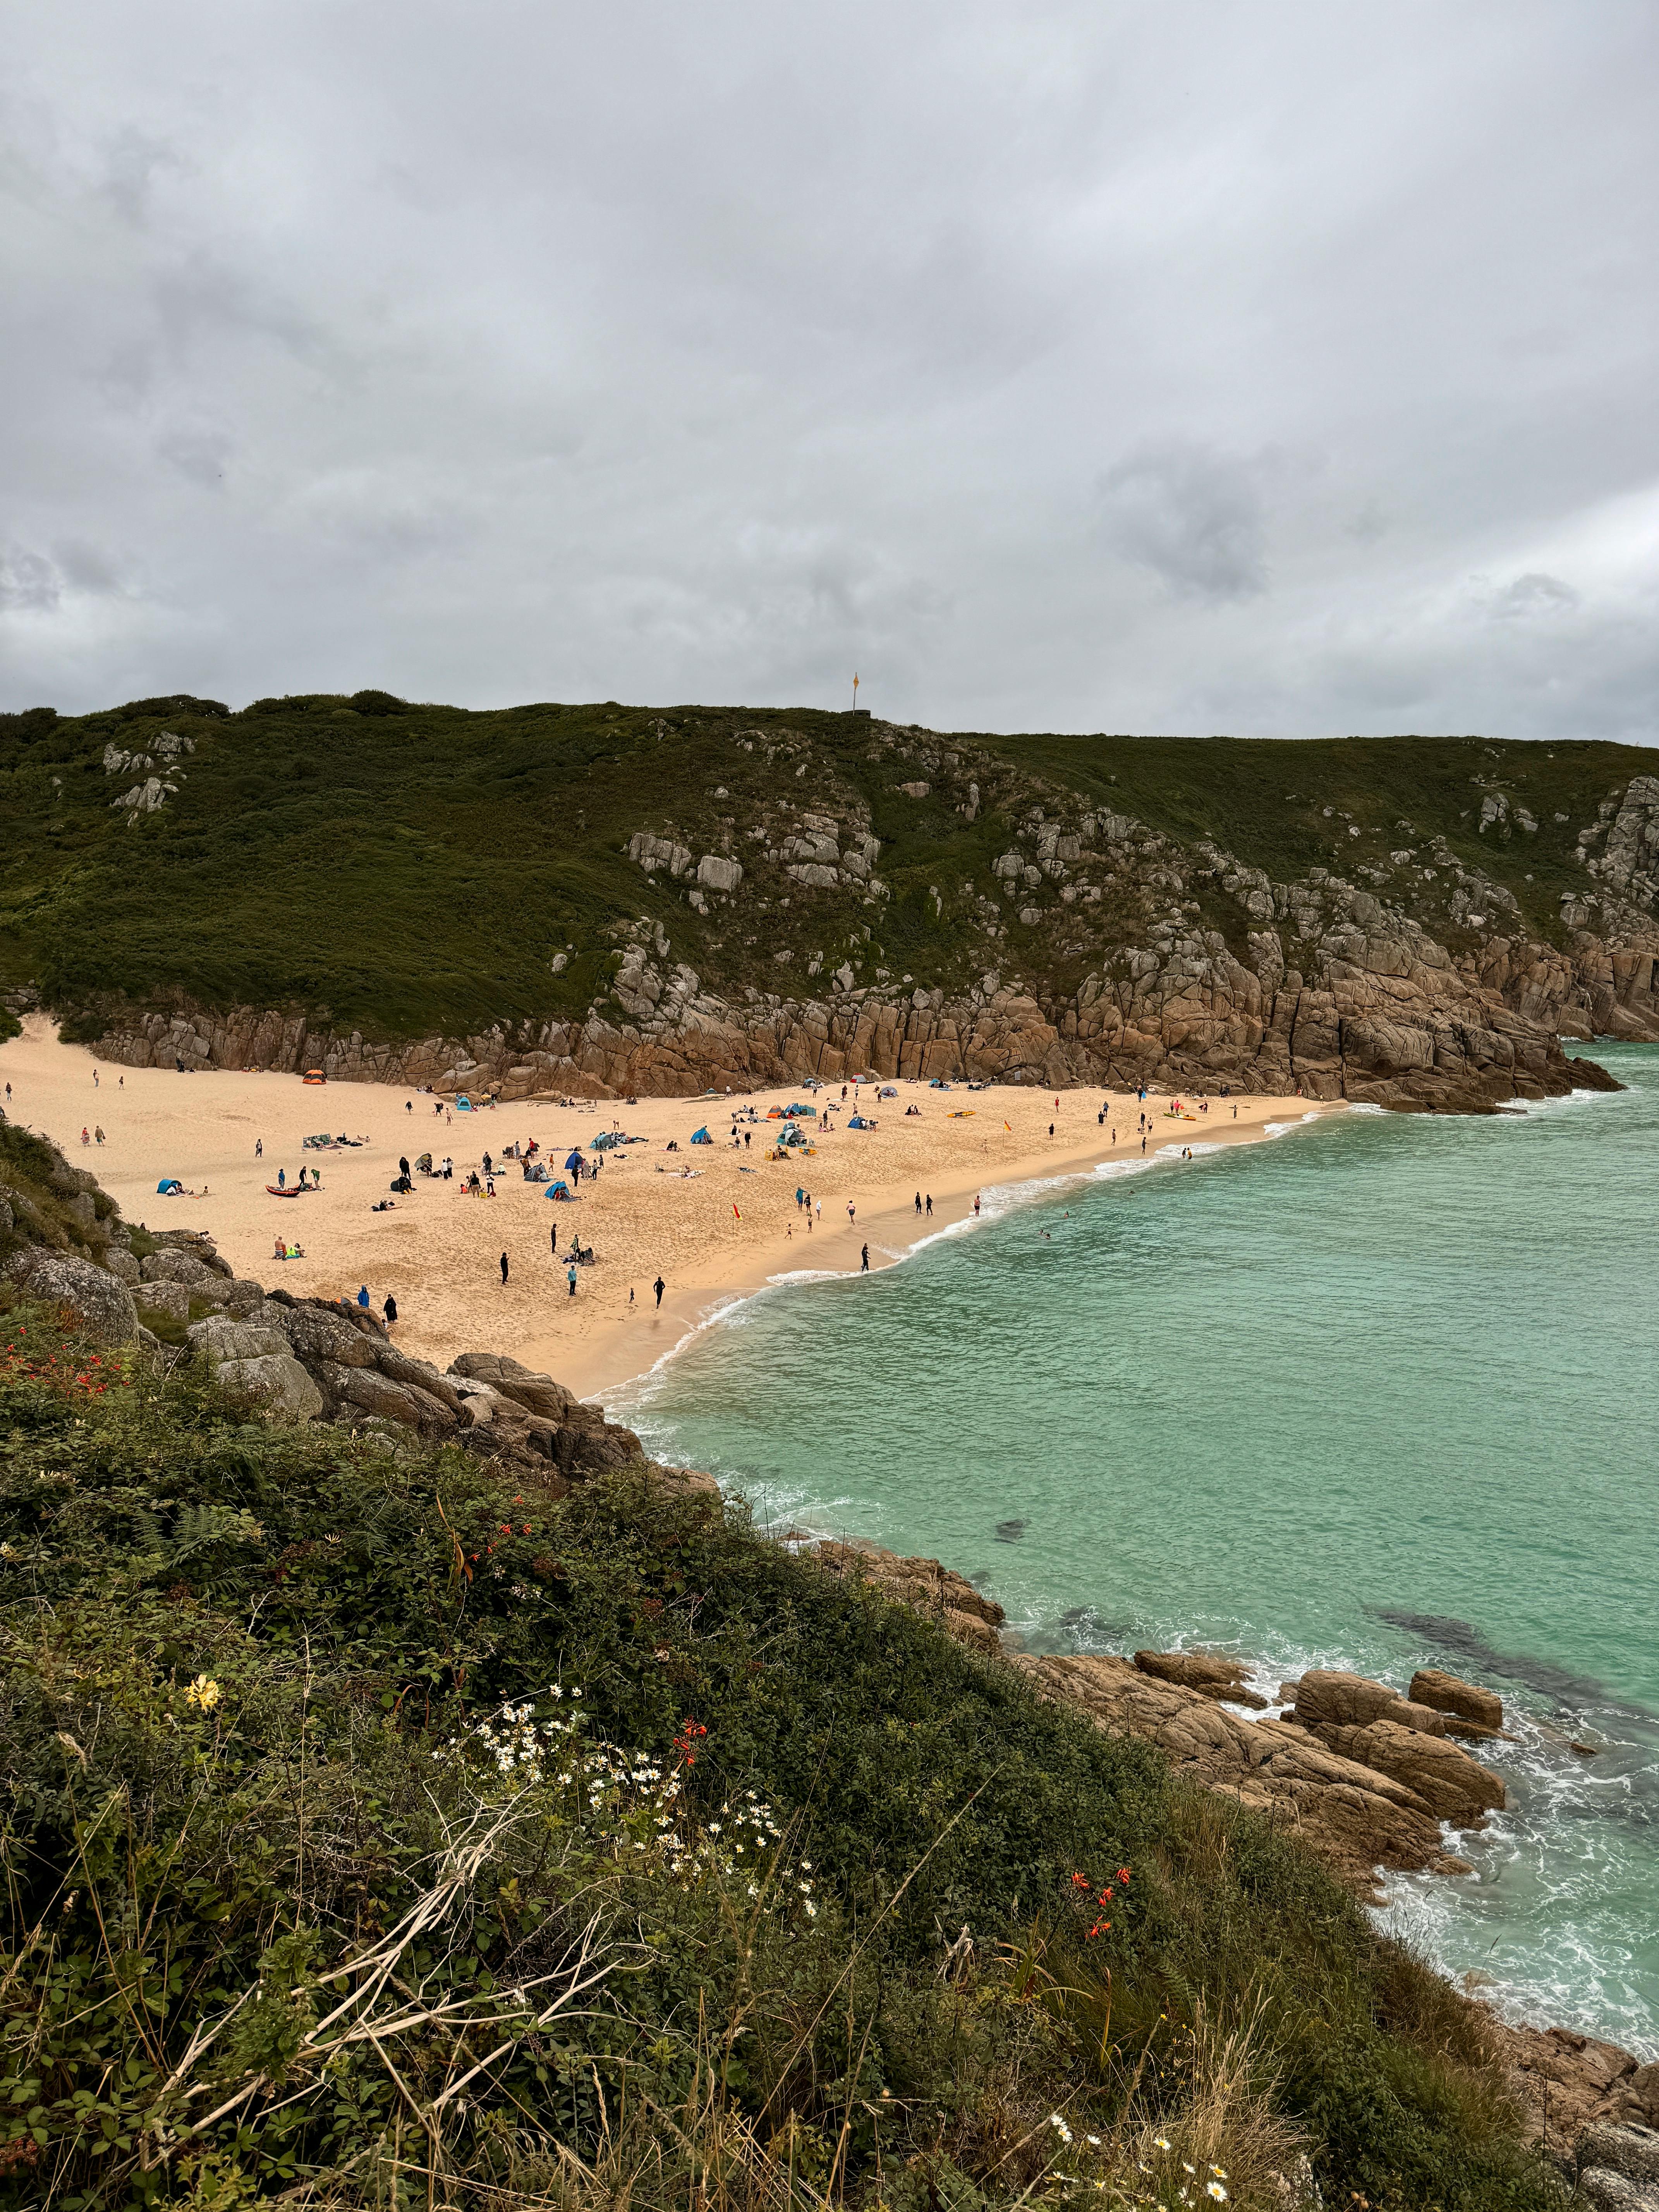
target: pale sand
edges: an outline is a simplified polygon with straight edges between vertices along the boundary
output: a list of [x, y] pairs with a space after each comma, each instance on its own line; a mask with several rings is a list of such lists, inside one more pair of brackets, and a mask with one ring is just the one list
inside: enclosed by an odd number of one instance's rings
[[[1194, 1121], [1165, 1119], [1168, 1098], [1113, 1092], [1104, 1127], [1096, 1119], [1107, 1093], [999, 1086], [979, 1091], [900, 1082], [896, 1100], [859, 1091], [878, 1127], [849, 1131], [839, 1088], [567, 1107], [545, 1099], [438, 1117], [431, 1097], [384, 1085], [306, 1086], [293, 1074], [110, 1068], [33, 1018], [21, 1037], [0, 1046], [0, 1083], [11, 1082], [10, 1120], [48, 1134], [110, 1190], [131, 1223], [209, 1230], [235, 1272], [298, 1295], [354, 1297], [365, 1282], [378, 1309], [389, 1291], [399, 1308], [395, 1341], [442, 1366], [463, 1350], [506, 1352], [596, 1398], [647, 1370], [730, 1300], [793, 1270], [857, 1271], [866, 1242], [872, 1270], [891, 1264], [922, 1237], [970, 1214], [976, 1193], [1088, 1171], [1101, 1161], [1141, 1159], [1138, 1114], [1152, 1117], [1147, 1158], [1167, 1148], [1260, 1139], [1267, 1126], [1334, 1109], [1297, 1097], [1214, 1098]], [[650, 1141], [611, 1153], [595, 1186], [583, 1177], [576, 1203], [556, 1203], [507, 1161], [492, 1200], [464, 1195], [459, 1178], [510, 1142], [537, 1139], [552, 1168], [613, 1123]], [[833, 1098], [835, 1127], [810, 1158], [765, 1158], [779, 1124], [763, 1122], [768, 1107], [796, 1099], [823, 1107]], [[454, 1182], [423, 1179], [386, 1214], [370, 1211], [398, 1173], [398, 1157], [426, 1152], [454, 1160]], [[564, 1262], [549, 1253], [552, 1225], [563, 1251], [574, 1228], [599, 1256], [568, 1297]], [[302, 1163], [319, 1168], [324, 1188], [293, 1200], [266, 1194], [281, 1166], [293, 1183]], [[370, 1139], [364, 1150], [303, 1152], [301, 1137], [325, 1130]], [[746, 1152], [730, 1147], [732, 1110], [742, 1105], [763, 1117]], [[211, 1194], [190, 1200], [157, 1195], [163, 1175]], [[810, 1232], [793, 1197], [799, 1185], [823, 1207]], [[303, 1244], [303, 1260], [275, 1260], [276, 1236]], [[106, 1143], [82, 1148], [82, 1127], [103, 1127]], [[691, 1132], [706, 1123], [714, 1145], [690, 1147]], [[931, 1221], [915, 1213], [916, 1192], [934, 1201]], [[659, 1312], [651, 1286], [659, 1272], [668, 1285]], [[511, 1279], [502, 1288], [498, 1261], [507, 1251]]]

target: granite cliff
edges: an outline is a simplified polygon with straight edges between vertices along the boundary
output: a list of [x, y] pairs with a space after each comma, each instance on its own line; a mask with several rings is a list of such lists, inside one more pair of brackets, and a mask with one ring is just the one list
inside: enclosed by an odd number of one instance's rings
[[1561, 1039], [1659, 1039], [1659, 783], [1636, 748], [1420, 738], [1279, 742], [947, 735], [847, 715], [538, 707], [490, 716], [407, 707], [380, 694], [260, 702], [237, 715], [206, 701], [147, 702], [74, 722], [13, 716], [0, 738], [22, 842], [0, 869], [0, 973], [15, 1003], [46, 1003], [108, 1058], [137, 1065], [320, 1066], [331, 1077], [526, 1096], [685, 1093], [857, 1071], [1061, 1084], [1228, 1085], [1420, 1109], [1485, 1107], [1603, 1079]]

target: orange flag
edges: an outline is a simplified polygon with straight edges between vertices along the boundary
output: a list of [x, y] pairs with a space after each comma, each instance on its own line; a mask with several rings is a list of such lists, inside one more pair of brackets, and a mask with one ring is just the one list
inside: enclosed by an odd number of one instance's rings
[[732, 1208], [734, 1218], [740, 1222], [741, 1217], [739, 1210], [735, 1202], [733, 1202]]

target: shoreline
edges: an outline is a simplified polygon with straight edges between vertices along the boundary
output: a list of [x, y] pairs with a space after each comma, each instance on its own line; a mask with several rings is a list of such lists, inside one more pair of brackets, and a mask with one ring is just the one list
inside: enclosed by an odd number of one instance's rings
[[[634, 1103], [534, 1098], [467, 1114], [432, 1096], [371, 1083], [307, 1087], [294, 1074], [123, 1067], [59, 1040], [51, 1022], [31, 1016], [21, 1036], [0, 1046], [0, 1082], [11, 1082], [10, 1121], [47, 1134], [109, 1190], [131, 1223], [206, 1230], [239, 1274], [276, 1282], [298, 1297], [396, 1298], [396, 1343], [444, 1368], [457, 1353], [486, 1347], [514, 1356], [591, 1401], [645, 1376], [727, 1307], [794, 1273], [856, 1273], [867, 1242], [872, 1273], [906, 1258], [923, 1237], [959, 1230], [978, 1194], [1090, 1176], [1103, 1162], [1140, 1160], [1139, 1115], [1149, 1115], [1146, 1166], [1172, 1148], [1264, 1141], [1268, 1126], [1346, 1110], [1345, 1103], [1254, 1094], [1211, 1101], [1191, 1121], [1166, 1120], [1167, 1093], [1040, 1092], [1026, 1085], [933, 1090], [920, 1079], [855, 1088], [793, 1086], [710, 1098], [645, 1097]], [[461, 1177], [533, 1138], [556, 1175], [573, 1146], [592, 1160], [593, 1138], [616, 1123], [642, 1141], [611, 1152], [596, 1182], [582, 1178], [574, 1203], [556, 1205], [509, 1159], [496, 1177], [496, 1198], [464, 1196]], [[812, 1157], [764, 1158], [781, 1127], [767, 1112], [793, 1100], [833, 1109]], [[414, 1176], [413, 1194], [376, 1212], [398, 1165], [426, 1151], [454, 1160], [453, 1181]], [[569, 1296], [566, 1253], [573, 1230], [599, 1255]], [[267, 1194], [281, 1170], [292, 1186], [302, 1164], [322, 1174], [321, 1189], [283, 1200]], [[367, 1142], [319, 1153], [302, 1148], [303, 1136], [324, 1129]], [[793, 1197], [799, 1185], [823, 1207], [809, 1233]], [[731, 1146], [731, 1121], [752, 1111], [749, 1146]], [[204, 1194], [168, 1199], [155, 1186], [167, 1176]], [[277, 1261], [276, 1237], [303, 1245], [304, 1257]], [[848, 1128], [855, 1097], [878, 1127]], [[916, 1193], [933, 1200], [932, 1219], [914, 1211]], [[80, 1142], [101, 1126], [106, 1144]], [[702, 1125], [713, 1142], [690, 1145]]]

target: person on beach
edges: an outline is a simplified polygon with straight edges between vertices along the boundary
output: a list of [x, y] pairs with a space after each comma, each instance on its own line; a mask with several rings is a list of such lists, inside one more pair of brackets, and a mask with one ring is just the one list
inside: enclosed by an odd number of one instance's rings
[[280, 1261], [285, 1261], [288, 1255], [286, 1245], [283, 1239], [279, 1236], [274, 1241], [273, 1257]]
[[1055, 1124], [1052, 1121], [1048, 1127], [1048, 1135], [1051, 1139], [1054, 1138], [1055, 1131]]
[[285, 1169], [279, 1167], [278, 1175], [278, 1188], [285, 1188], [286, 1182]]
[[81, 1134], [81, 1141], [84, 1146], [89, 1146], [91, 1141], [89, 1130], [84, 1124]]
[[849, 1200], [846, 1206], [850, 1227], [855, 1221], [855, 1206], [854, 1202]]
[[659, 1310], [665, 1286], [665, 1281], [659, 1273], [653, 1285], [656, 1308]]
[[919, 1190], [915, 1194], [914, 1203], [915, 1212], [920, 1216], [922, 1212], [922, 1198]]
[[405, 1106], [405, 1109], [407, 1113], [412, 1113], [412, 1101], [406, 1100]]
[[400, 1174], [406, 1182], [410, 1178], [410, 1163], [406, 1156], [400, 1156], [399, 1160]]
[[384, 1303], [384, 1315], [386, 1323], [388, 1328], [398, 1322], [398, 1310], [395, 1297], [388, 1293]]
[[256, 1139], [255, 1153], [256, 1159], [263, 1158], [263, 1141], [262, 1138]]
[[861, 1272], [869, 1272], [869, 1249], [866, 1243], [861, 1248]]
[[981, 1212], [981, 1201], [980, 1195], [976, 1194], [974, 1200], [973, 1206], [974, 1215], [977, 1218]]
[[568, 1296], [573, 1298], [576, 1296], [577, 1277], [575, 1266], [572, 1263], [568, 1268]]
[[556, 1222], [550, 1228], [550, 1250], [552, 1256], [556, 1257], [558, 1229]]
[[356, 1301], [358, 1307], [364, 1311], [368, 1311], [371, 1303], [370, 1295], [365, 1284], [360, 1289]]
[[94, 1088], [100, 1087], [100, 1077], [98, 1069], [94, 1066], [93, 1070], [93, 1080]]
[[925, 1200], [925, 1214], [927, 1218], [931, 1218], [933, 1211], [933, 1204], [931, 1194], [927, 1194]]
[[105, 1133], [100, 1126], [94, 1126], [94, 1141], [97, 1146], [101, 1146], [106, 1141]]
[[509, 1274], [509, 1262], [507, 1255], [504, 1250], [501, 1255], [499, 1262], [501, 1285], [506, 1288]]

